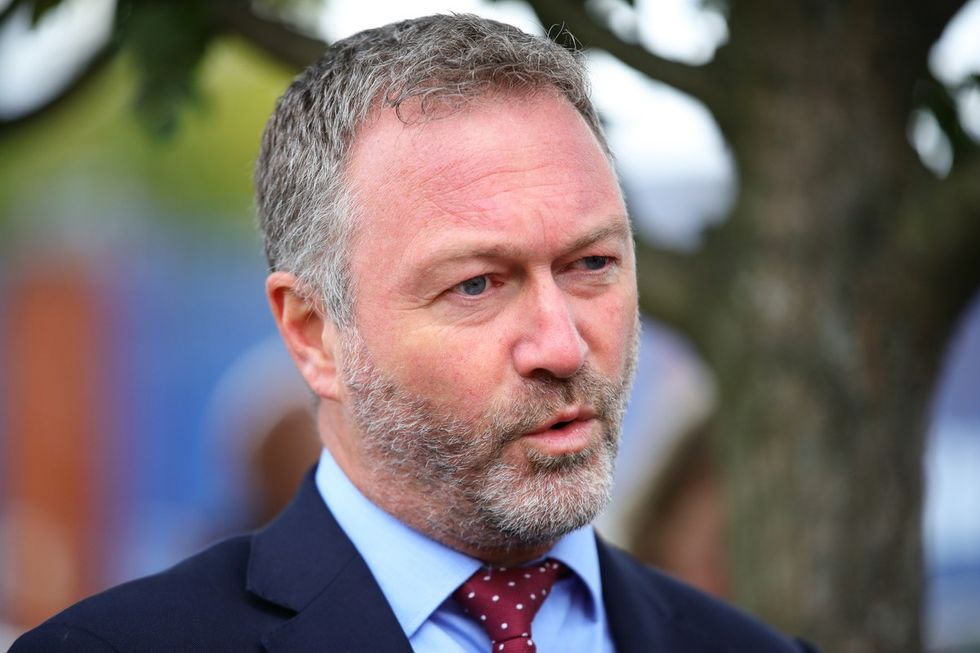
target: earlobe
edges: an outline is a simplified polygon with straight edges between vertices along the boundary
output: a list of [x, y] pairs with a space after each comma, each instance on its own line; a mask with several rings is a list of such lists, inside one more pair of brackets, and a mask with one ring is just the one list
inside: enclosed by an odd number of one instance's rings
[[316, 395], [325, 399], [337, 399], [339, 387], [335, 350], [337, 343], [336, 330], [332, 322], [303, 288], [296, 277], [290, 273], [275, 271], [270, 274], [266, 282], [266, 294], [277, 326], [289, 352], [303, 377]]

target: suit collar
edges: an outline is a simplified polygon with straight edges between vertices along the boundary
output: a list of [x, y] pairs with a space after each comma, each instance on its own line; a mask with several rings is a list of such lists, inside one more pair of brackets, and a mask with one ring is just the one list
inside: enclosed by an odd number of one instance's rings
[[611, 634], [619, 653], [640, 653], [652, 650], [673, 650], [666, 646], [665, 634], [668, 629], [664, 625], [674, 617], [667, 603], [654, 591], [650, 591], [644, 583], [637, 582], [635, 565], [628, 565], [624, 555], [597, 537], [597, 542], [602, 585], [603, 600]]
[[340, 529], [316, 492], [311, 475], [307, 475], [294, 498], [284, 511], [253, 537], [247, 573], [247, 589], [262, 598], [295, 611], [301, 611], [322, 591], [358, 553]]
[[699, 637], [699, 625], [688, 623], [689, 619], [681, 612], [676, 599], [669, 599], [664, 593], [666, 581], [656, 571], [643, 567], [622, 552], [597, 538], [598, 549], [603, 588], [603, 597], [609, 627], [618, 653], [646, 653], [653, 650], [677, 653], [703, 653], [718, 651], [716, 644]]
[[[732, 653], [735, 647], [722, 636], [718, 637], [719, 628], [735, 621], [722, 615], [721, 609], [709, 607], [715, 603], [656, 570], [642, 565], [614, 547], [598, 539], [599, 553], [599, 568], [602, 573], [602, 594], [610, 630], [618, 653], [645, 653], [649, 651], [669, 651], [673, 653]], [[763, 650], [756, 646], [744, 650]], [[727, 614], [735, 614], [729, 609], [724, 609]]]
[[316, 489], [312, 471], [305, 478], [296, 497], [277, 518], [253, 537], [247, 573], [247, 591], [299, 614], [264, 637], [262, 642], [270, 652], [306, 653], [325, 649], [411, 651], [408, 642], [375, 580], [363, 560], [324, 504]]

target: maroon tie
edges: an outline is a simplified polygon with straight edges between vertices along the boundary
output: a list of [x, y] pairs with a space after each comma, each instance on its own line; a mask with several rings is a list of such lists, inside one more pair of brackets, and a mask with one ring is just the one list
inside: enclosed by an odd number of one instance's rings
[[509, 568], [492, 567], [484, 568], [477, 572], [452, 595], [463, 607], [465, 612], [485, 629], [491, 640], [493, 653], [534, 653], [536, 649], [531, 633], [531, 624], [533, 619], [556, 579], [565, 571], [562, 564], [549, 558], [539, 564], [527, 567]]

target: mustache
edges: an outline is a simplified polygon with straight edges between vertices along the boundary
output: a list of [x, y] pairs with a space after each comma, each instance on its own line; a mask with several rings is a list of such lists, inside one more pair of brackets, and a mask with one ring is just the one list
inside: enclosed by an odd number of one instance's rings
[[[386, 412], [397, 412], [400, 418], [397, 424], [386, 424], [386, 431], [374, 440], [382, 444], [389, 454], [392, 465], [411, 471], [419, 467], [425, 469], [430, 478], [455, 483], [461, 478], [477, 477], [493, 462], [499, 460], [505, 448], [570, 406], [576, 405], [591, 408], [597, 420], [606, 424], [604, 447], [615, 446], [617, 429], [612, 426], [620, 417], [622, 405], [622, 384], [609, 380], [587, 365], [568, 378], [560, 378], [544, 373], [526, 380], [509, 396], [495, 400], [477, 416], [467, 417], [449, 412], [432, 400], [407, 395], [376, 371], [361, 375], [364, 384], [352, 379], [350, 385], [374, 398], [364, 405], [387, 406]], [[539, 461], [543, 465], [555, 461]]]
[[516, 440], [553, 417], [561, 410], [574, 405], [590, 408], [598, 421], [606, 421], [615, 408], [619, 396], [618, 387], [589, 366], [585, 366], [569, 378], [559, 378], [545, 373], [530, 379], [520, 388], [518, 396], [499, 401], [491, 409], [492, 418], [488, 431], [496, 435], [499, 448]]

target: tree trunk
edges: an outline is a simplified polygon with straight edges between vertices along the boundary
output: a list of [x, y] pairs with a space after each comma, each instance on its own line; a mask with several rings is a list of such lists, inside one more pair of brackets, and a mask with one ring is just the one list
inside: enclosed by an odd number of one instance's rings
[[911, 81], [923, 70], [926, 55], [921, 44], [895, 44], [901, 33], [882, 33], [870, 3], [773, 2], [733, 3], [731, 43], [718, 53], [717, 68], [730, 80], [733, 101], [717, 115], [732, 144], [740, 177], [740, 196], [732, 218], [708, 237], [701, 259], [711, 264], [701, 283], [697, 339], [719, 379], [721, 401], [715, 430], [732, 505], [731, 544], [736, 600], [771, 623], [814, 640], [823, 650], [837, 653], [921, 650], [920, 613], [923, 583], [920, 526], [923, 446], [928, 404], [952, 318], [937, 305], [936, 289], [896, 232], [900, 217], [916, 210], [916, 196], [935, 186], [905, 139], [911, 105]]

